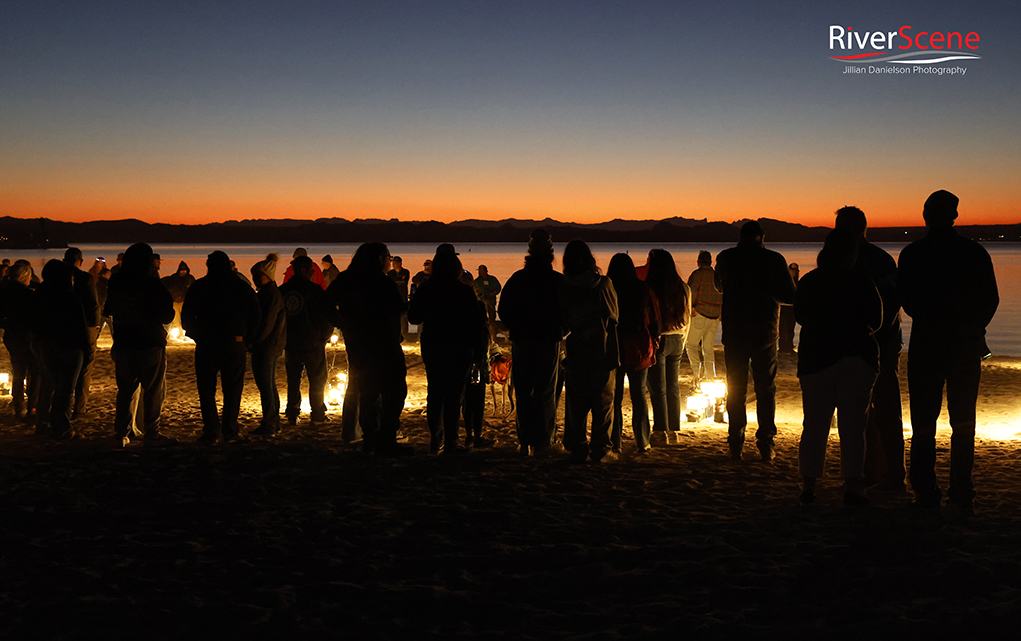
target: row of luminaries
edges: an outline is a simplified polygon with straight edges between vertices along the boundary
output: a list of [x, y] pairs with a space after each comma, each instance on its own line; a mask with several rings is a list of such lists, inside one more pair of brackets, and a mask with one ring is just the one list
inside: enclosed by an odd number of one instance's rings
[[[498, 313], [511, 338], [520, 453], [541, 456], [552, 451], [561, 383], [566, 384], [564, 447], [573, 463], [614, 461], [621, 449], [623, 380], [629, 378], [635, 443], [640, 453], [652, 448], [646, 389], [650, 392], [656, 430], [677, 431], [682, 414], [678, 366], [686, 349], [697, 375], [713, 375], [713, 338], [722, 319], [728, 390], [730, 456], [739, 459], [745, 441], [747, 377], [752, 369], [757, 397], [757, 446], [762, 460], [771, 461], [775, 435], [775, 382], [780, 304], [791, 304], [802, 327], [798, 371], [803, 391], [805, 420], [799, 455], [805, 503], [814, 501], [814, 482], [822, 473], [830, 421], [838, 408], [846, 504], [864, 504], [868, 480], [894, 493], [906, 489], [897, 362], [900, 351], [900, 305], [914, 320], [909, 371], [913, 428], [912, 482], [919, 504], [938, 507], [942, 496], [934, 474], [934, 438], [944, 382], [955, 393], [951, 419], [955, 432], [950, 496], [971, 511], [975, 400], [984, 332], [998, 302], [991, 260], [984, 249], [954, 232], [957, 198], [941, 190], [928, 199], [923, 212], [930, 234], [903, 250], [900, 264], [866, 240], [866, 216], [855, 207], [842, 208], [814, 269], [796, 285], [784, 257], [764, 247], [764, 233], [757, 221], [743, 225], [738, 245], [717, 255], [715, 271], [707, 251], [685, 283], [668, 251], [655, 249], [638, 269], [626, 253], [613, 256], [604, 277], [586, 243], [572, 240], [563, 252], [563, 273], [555, 270], [552, 238], [541, 228], [531, 234], [525, 264], [504, 286]], [[296, 253], [284, 285], [276, 286], [276, 253], [251, 268], [256, 291], [239, 277], [226, 254], [217, 250], [207, 257], [207, 274], [188, 288], [181, 302], [180, 323], [196, 344], [195, 364], [205, 443], [241, 440], [238, 417], [248, 351], [264, 414], [256, 433], [272, 434], [281, 428], [275, 369], [283, 354], [288, 378], [287, 423], [298, 421], [302, 372], [309, 376], [311, 421], [325, 421], [326, 345], [335, 327], [344, 333], [349, 366], [344, 435], [354, 440], [360, 430], [364, 449], [384, 457], [413, 453], [397, 439], [407, 389], [401, 318], [422, 326], [421, 347], [427, 375], [427, 414], [433, 454], [464, 451], [458, 438], [463, 413], [468, 447], [480, 441], [485, 384], [490, 380], [492, 348], [487, 309], [451, 244], [438, 246], [430, 276], [407, 301], [388, 271], [392, 259], [384, 243], [365, 243], [324, 291], [311, 258]], [[15, 369], [15, 386], [29, 374], [29, 408], [23, 405], [24, 390], [15, 390], [14, 412], [31, 411], [32, 363], [39, 363], [38, 426], [60, 438], [74, 438], [73, 417], [87, 402], [89, 369], [102, 316], [112, 317], [118, 395], [114, 432], [122, 445], [136, 433], [134, 403], [140, 386], [141, 428], [147, 445], [174, 442], [159, 430], [165, 387], [165, 326], [175, 319], [174, 296], [152, 274], [152, 249], [142, 242], [127, 249], [121, 270], [111, 278], [103, 311], [93, 306], [95, 285], [72, 249], [64, 261], [49, 261], [36, 291], [18, 262], [10, 269], [2, 295], [5, 336]], [[880, 434], [882, 470], [875, 479], [864, 479], [865, 427], [871, 416]], [[945, 293], [971, 291], [971, 308], [962, 312]], [[214, 402], [217, 376], [222, 380], [223, 408]]]

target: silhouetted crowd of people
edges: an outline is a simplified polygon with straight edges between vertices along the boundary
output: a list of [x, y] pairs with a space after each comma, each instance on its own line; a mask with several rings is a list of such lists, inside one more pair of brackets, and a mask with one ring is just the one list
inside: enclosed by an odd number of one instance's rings
[[[145, 242], [128, 247], [111, 270], [99, 259], [85, 272], [81, 252], [74, 247], [42, 268], [41, 281], [24, 259], [0, 267], [0, 324], [12, 364], [12, 410], [42, 433], [60, 439], [75, 438], [74, 418], [87, 412], [92, 367], [102, 327], [111, 326], [117, 394], [114, 434], [119, 446], [139, 436], [147, 446], [175, 444], [160, 428], [166, 389], [168, 328], [180, 327], [195, 343], [195, 373], [203, 426], [202, 444], [244, 440], [238, 420], [248, 356], [262, 403], [262, 419], [254, 434], [271, 435], [283, 429], [276, 371], [282, 355], [286, 372], [285, 423], [295, 426], [302, 411], [302, 378], [307, 378], [311, 423], [326, 422], [327, 346], [335, 329], [343, 333], [349, 366], [342, 435], [377, 456], [406, 456], [414, 451], [398, 439], [408, 385], [403, 343], [409, 323], [418, 325], [427, 381], [427, 415], [431, 453], [448, 455], [490, 443], [481, 430], [498, 322], [511, 341], [518, 449], [523, 456], [566, 456], [574, 463], [614, 461], [622, 451], [623, 397], [627, 378], [632, 410], [631, 426], [638, 454], [652, 449], [657, 433], [678, 432], [682, 415], [681, 358], [687, 353], [695, 385], [717, 377], [714, 342], [720, 324], [726, 369], [729, 452], [740, 460], [746, 436], [749, 374], [755, 391], [759, 458], [773, 459], [778, 353], [794, 351], [794, 323], [802, 326], [797, 353], [804, 417], [799, 453], [803, 503], [814, 502], [816, 481], [822, 476], [831, 422], [836, 411], [845, 505], [866, 505], [865, 487], [896, 494], [907, 491], [900, 390], [901, 308], [913, 318], [908, 364], [911, 424], [910, 481], [919, 507], [939, 507], [943, 495], [935, 476], [935, 432], [945, 387], [952, 431], [949, 499], [972, 513], [976, 405], [985, 331], [999, 303], [990, 254], [954, 230], [958, 198], [938, 190], [923, 205], [927, 236], [902, 250], [899, 261], [868, 241], [866, 215], [857, 207], [840, 208], [814, 269], [806, 273], [764, 245], [764, 232], [758, 221], [744, 224], [737, 245], [719, 253], [699, 252], [696, 269], [684, 280], [670, 252], [654, 248], [640, 267], [625, 253], [613, 255], [604, 276], [586, 242], [568, 242], [557, 272], [552, 237], [542, 228], [532, 232], [523, 266], [502, 284], [481, 264], [476, 278], [466, 271], [453, 245], [442, 244], [414, 277], [383, 243], [363, 243], [342, 271], [328, 254], [319, 266], [299, 247], [277, 287], [278, 253], [253, 265], [249, 282], [222, 250], [208, 254], [205, 276], [195, 279], [184, 261], [173, 275], [159, 278], [160, 258]], [[566, 392], [562, 436], [555, 421], [562, 392]], [[217, 408], [218, 379], [223, 401]]]

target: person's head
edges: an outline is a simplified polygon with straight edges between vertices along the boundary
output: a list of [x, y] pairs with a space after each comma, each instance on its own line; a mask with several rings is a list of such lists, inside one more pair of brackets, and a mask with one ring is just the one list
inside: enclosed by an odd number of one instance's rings
[[72, 286], [73, 276], [72, 266], [56, 259], [52, 259], [45, 264], [42, 273], [43, 281], [49, 289], [70, 290]]
[[790, 275], [795, 282], [799, 281], [800, 275], [800, 266], [796, 263], [790, 263], [788, 267]]
[[182, 276], [189, 275], [190, 273], [190, 269], [185, 261], [180, 261], [178, 268], [177, 273]]
[[846, 271], [852, 269], [857, 259], [857, 240], [852, 230], [842, 227], [837, 227], [827, 235], [823, 249], [818, 253], [817, 262], [820, 269], [838, 271]]
[[617, 253], [610, 260], [607, 270], [607, 276], [614, 282], [615, 288], [619, 282], [621, 283], [633, 280], [637, 280], [637, 275], [635, 266], [631, 257], [625, 253]]
[[431, 274], [433, 269], [433, 260], [428, 259], [423, 262], [423, 272], [427, 274]]
[[137, 243], [130, 246], [124, 253], [119, 255], [119, 259], [122, 264], [122, 273], [129, 275], [136, 276], [146, 275], [149, 273], [152, 262], [153, 252], [151, 246], [145, 243]]
[[764, 231], [759, 222], [757, 221], [750, 221], [741, 226], [740, 232], [740, 243], [752, 243], [760, 245], [763, 245], [764, 239]]
[[78, 247], [69, 247], [65, 252], [63, 262], [68, 265], [74, 267], [80, 267], [83, 262], [83, 253]]
[[697, 264], [699, 267], [708, 266], [712, 266], [712, 255], [709, 251], [705, 250], [701, 250], [698, 254], [697, 259]]
[[206, 262], [207, 270], [209, 274], [231, 273], [231, 262], [228, 255], [224, 251], [216, 250], [208, 255]]
[[576, 276], [585, 272], [596, 272], [597, 268], [595, 259], [586, 243], [580, 240], [572, 240], [566, 245], [563, 256], [563, 267], [565, 276], [571, 277]]
[[859, 239], [865, 239], [867, 230], [867, 220], [863, 211], [855, 206], [846, 206], [836, 210], [835, 227], [848, 229]]
[[443, 243], [438, 246], [436, 250], [436, 254], [443, 253], [450, 253], [456, 255], [460, 255], [456, 251], [454, 245], [449, 243]]
[[125, 253], [123, 252], [119, 253], [116, 258], [116, 264], [120, 265], [124, 262]]
[[553, 242], [551, 236], [545, 229], [537, 228], [531, 232], [528, 243], [528, 255], [525, 262], [536, 262], [552, 264], [554, 256]]
[[488, 267], [485, 265], [479, 265], [477, 269], [479, 278], [484, 278], [488, 276]]
[[265, 259], [254, 264], [250, 270], [256, 286], [260, 288], [270, 282], [275, 282], [275, 275], [277, 266], [279, 259], [279, 254], [275, 253], [269, 253]]
[[11, 264], [11, 262], [9, 258], [4, 258], [0, 263], [1, 264], [5, 267], [9, 267]]
[[293, 258], [292, 264], [293, 270], [296, 275], [300, 275], [305, 278], [311, 280], [315, 272], [313, 260], [306, 255]]
[[448, 251], [437, 251], [432, 262], [432, 278], [439, 280], [457, 280], [463, 271], [462, 265], [459, 258], [455, 253]]
[[31, 281], [32, 271], [30, 265], [26, 263], [17, 262], [8, 269], [8, 278], [13, 281], [15, 281], [27, 286]]
[[292, 259], [296, 259], [300, 256], [307, 256], [307, 250], [301, 247], [297, 247], [294, 251], [292, 255]]
[[403, 268], [403, 259], [399, 256], [393, 256], [391, 260], [392, 265], [393, 269], [398, 271]]
[[939, 190], [931, 194], [924, 203], [923, 212], [923, 219], [929, 228], [951, 227], [958, 216], [958, 208], [959, 200], [957, 196], [946, 190]]
[[161, 257], [159, 253], [154, 253], [152, 257], [152, 268], [158, 271], [161, 266]]
[[650, 254], [648, 262], [649, 268], [645, 282], [659, 301], [663, 326], [666, 330], [684, 326], [686, 313], [689, 305], [687, 288], [677, 272], [675, 262], [670, 252], [663, 249], [654, 249]]
[[230, 265], [231, 271], [237, 272], [236, 262], [234, 260], [230, 260]]
[[329, 269], [334, 266], [334, 262], [332, 256], [333, 255], [328, 254], [322, 257], [321, 264], [321, 268], [325, 271]]
[[349, 268], [354, 272], [361, 273], [386, 272], [391, 257], [386, 244], [375, 242], [363, 243], [356, 251], [351, 260]]

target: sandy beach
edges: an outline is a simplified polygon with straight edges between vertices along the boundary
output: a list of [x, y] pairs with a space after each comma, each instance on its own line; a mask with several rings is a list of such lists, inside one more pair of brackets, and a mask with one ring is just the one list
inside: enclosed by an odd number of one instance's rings
[[[627, 429], [624, 456], [611, 466], [571, 466], [563, 459], [519, 458], [512, 417], [497, 415], [488, 399], [486, 424], [497, 445], [461, 456], [428, 457], [424, 369], [415, 346], [408, 347], [409, 389], [403, 428], [418, 454], [408, 459], [376, 460], [341, 442], [339, 408], [325, 425], [310, 426], [306, 417], [280, 435], [213, 447], [191, 446], [201, 430], [190, 345], [169, 346], [164, 432], [184, 444], [163, 449], [112, 448], [115, 387], [107, 338], [96, 360], [90, 414], [75, 422], [85, 439], [61, 443], [39, 438], [4, 407], [0, 427], [0, 632], [4, 638], [179, 638], [186, 634], [329, 636], [337, 638], [468, 637], [589, 639], [768, 636], [849, 638], [935, 635], [974, 638], [1000, 636], [1021, 618], [1021, 486], [1018, 482], [1021, 441], [1009, 439], [1021, 430], [1021, 358], [995, 357], [983, 365], [976, 464], [977, 516], [967, 519], [948, 507], [938, 513], [908, 509], [908, 495], [875, 500], [870, 508], [843, 508], [834, 431], [816, 506], [799, 506], [797, 460], [802, 405], [793, 357], [780, 359], [777, 456], [773, 464], [757, 462], [750, 442], [740, 463], [726, 459], [725, 424], [686, 423], [679, 442], [637, 457]], [[258, 392], [248, 372], [241, 419], [245, 431], [259, 426]], [[945, 489], [949, 463], [949, 429], [940, 429], [938, 474]], [[10, 371], [6, 350], [0, 350], [0, 371]], [[285, 397], [283, 361], [277, 381]], [[330, 349], [340, 367], [345, 353]]]

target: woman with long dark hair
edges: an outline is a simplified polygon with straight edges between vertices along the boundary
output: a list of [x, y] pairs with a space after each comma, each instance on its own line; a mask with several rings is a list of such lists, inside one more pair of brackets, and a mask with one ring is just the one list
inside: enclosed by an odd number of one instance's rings
[[624, 376], [628, 377], [632, 410], [632, 428], [638, 452], [644, 452], [651, 448], [650, 439], [650, 424], [646, 393], [648, 368], [654, 364], [659, 333], [660, 313], [656, 299], [647, 285], [639, 279], [632, 258], [623, 252], [612, 256], [608, 269], [608, 275], [617, 294], [619, 312], [618, 331], [618, 342], [620, 346], [621, 367], [617, 369], [614, 399], [614, 414], [611, 440], [615, 451], [621, 451], [623, 420], [622, 406], [624, 393]]
[[680, 427], [680, 402], [679, 369], [691, 316], [691, 296], [689, 287], [679, 275], [672, 255], [664, 249], [654, 249], [649, 256], [649, 271], [645, 282], [656, 297], [660, 310], [660, 333], [656, 361], [649, 371], [649, 386], [653, 409], [654, 431], [678, 431]]
[[[615, 372], [619, 365], [616, 324], [618, 316], [617, 296], [609, 278], [600, 275], [591, 251], [584, 242], [575, 239], [566, 246], [563, 258], [565, 280], [560, 289], [560, 308], [569, 333], [566, 343], [566, 385], [567, 399], [564, 442], [573, 463], [583, 463], [589, 456], [594, 463], [616, 460], [617, 455], [612, 451], [611, 434]], [[591, 442], [586, 437], [586, 420], [592, 413]]]

